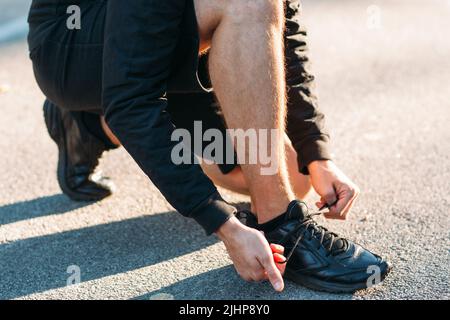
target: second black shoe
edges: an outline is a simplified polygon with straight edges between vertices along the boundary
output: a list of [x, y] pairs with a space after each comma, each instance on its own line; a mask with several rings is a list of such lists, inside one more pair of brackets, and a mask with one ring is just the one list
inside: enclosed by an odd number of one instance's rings
[[[309, 214], [306, 204], [297, 200], [290, 203], [282, 221], [278, 227], [271, 231], [265, 233], [268, 242], [284, 246], [287, 261], [285, 277], [301, 285], [315, 290], [336, 293], [353, 292], [373, 286], [384, 280], [390, 270], [390, 266], [385, 260], [352, 241], [342, 238], [316, 223], [313, 219], [314, 214]], [[258, 228], [255, 216], [249, 212], [242, 212], [237, 215], [241, 222], [250, 227]]]
[[46, 126], [51, 137], [57, 145], [59, 153], [57, 169], [57, 177], [61, 190], [72, 199], [76, 201], [98, 201], [112, 194], [114, 186], [108, 178], [95, 173], [95, 169], [103, 152], [108, 149], [103, 142], [88, 132], [81, 118], [82, 113], [63, 110], [47, 100], [44, 104], [44, 115]]

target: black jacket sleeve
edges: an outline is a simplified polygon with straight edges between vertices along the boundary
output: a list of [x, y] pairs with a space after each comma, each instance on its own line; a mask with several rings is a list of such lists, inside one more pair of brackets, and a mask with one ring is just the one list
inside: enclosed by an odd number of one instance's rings
[[176, 142], [171, 142], [171, 135], [174, 129], [166, 109], [167, 103], [166, 98], [167, 82], [170, 75], [173, 56], [180, 34], [180, 24], [185, 6], [185, 0], [135, 0], [131, 1], [109, 0], [107, 6], [107, 20], [105, 27], [102, 103], [106, 121], [126, 149], [174, 208], [185, 216], [194, 218], [209, 234], [216, 231], [236, 210], [222, 199], [213, 184], [202, 171], [198, 165], [175, 165], [171, 159], [171, 152]]
[[298, 0], [288, 0], [286, 10], [285, 52], [287, 69], [286, 73], [288, 90], [287, 94], [288, 98], [287, 132], [290, 139], [298, 155], [299, 171], [305, 174], [308, 174], [307, 166], [313, 161], [318, 160], [328, 160], [332, 158], [329, 151], [329, 136], [324, 126], [324, 116], [318, 108], [318, 103], [317, 98], [314, 93], [314, 77], [310, 73], [308, 69], [309, 65], [307, 42], [307, 34], [300, 21], [301, 15], [301, 8]]

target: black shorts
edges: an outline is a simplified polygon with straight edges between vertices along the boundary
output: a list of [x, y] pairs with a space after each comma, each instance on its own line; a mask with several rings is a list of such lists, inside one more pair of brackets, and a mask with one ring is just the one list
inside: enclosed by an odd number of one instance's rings
[[[91, 1], [81, 2], [82, 21], [81, 30], [69, 30], [66, 25], [67, 5], [64, 1], [34, 1], [31, 7], [29, 17], [30, 30], [28, 39], [31, 58], [36, 79], [39, 86], [47, 99], [59, 107], [73, 111], [81, 111], [102, 114], [101, 104], [102, 86], [102, 71], [104, 28], [106, 16], [106, 1]], [[176, 128], [185, 128], [193, 135], [194, 121], [202, 121], [203, 131], [214, 127], [225, 133], [225, 123], [211, 88], [207, 68], [207, 56], [199, 57], [198, 43], [191, 41], [193, 33], [198, 35], [197, 21], [193, 1], [188, 1], [184, 15], [182, 29], [186, 36], [181, 35], [168, 84], [168, 111]], [[223, 174], [232, 171], [236, 164], [218, 164]]]

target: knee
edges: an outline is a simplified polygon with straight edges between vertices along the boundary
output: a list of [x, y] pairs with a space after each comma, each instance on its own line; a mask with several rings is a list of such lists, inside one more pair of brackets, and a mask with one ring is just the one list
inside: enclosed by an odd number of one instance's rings
[[282, 27], [282, 23], [284, 18], [284, 0], [232, 0], [228, 2], [227, 15], [237, 23], [242, 24], [248, 23], [249, 24], [253, 24], [256, 22], [261, 22], [266, 24], [270, 24]]

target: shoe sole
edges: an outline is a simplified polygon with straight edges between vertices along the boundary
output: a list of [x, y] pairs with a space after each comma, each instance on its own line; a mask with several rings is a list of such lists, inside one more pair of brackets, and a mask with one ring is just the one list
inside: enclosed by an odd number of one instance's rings
[[[58, 147], [57, 181], [62, 191], [70, 198], [75, 201], [82, 201], [87, 202], [98, 201], [104, 199], [110, 195], [106, 195], [102, 197], [94, 197], [91, 195], [75, 192], [66, 184], [65, 178], [65, 174], [67, 164], [66, 145], [65, 132], [63, 124], [61, 118], [60, 111], [55, 107], [48, 111], [49, 107], [44, 106], [44, 117], [49, 135]], [[51, 118], [55, 121], [50, 121]], [[58, 139], [57, 137], [61, 137]]]
[[[360, 290], [368, 289], [367, 282], [361, 283], [346, 284], [342, 283], [326, 281], [300, 275], [296, 273], [290, 272], [287, 269], [285, 273], [285, 278], [295, 283], [310, 289], [317, 291], [331, 293], [353, 293]], [[380, 283], [384, 280], [391, 270], [392, 268], [389, 264], [385, 273], [381, 275], [380, 279]]]

